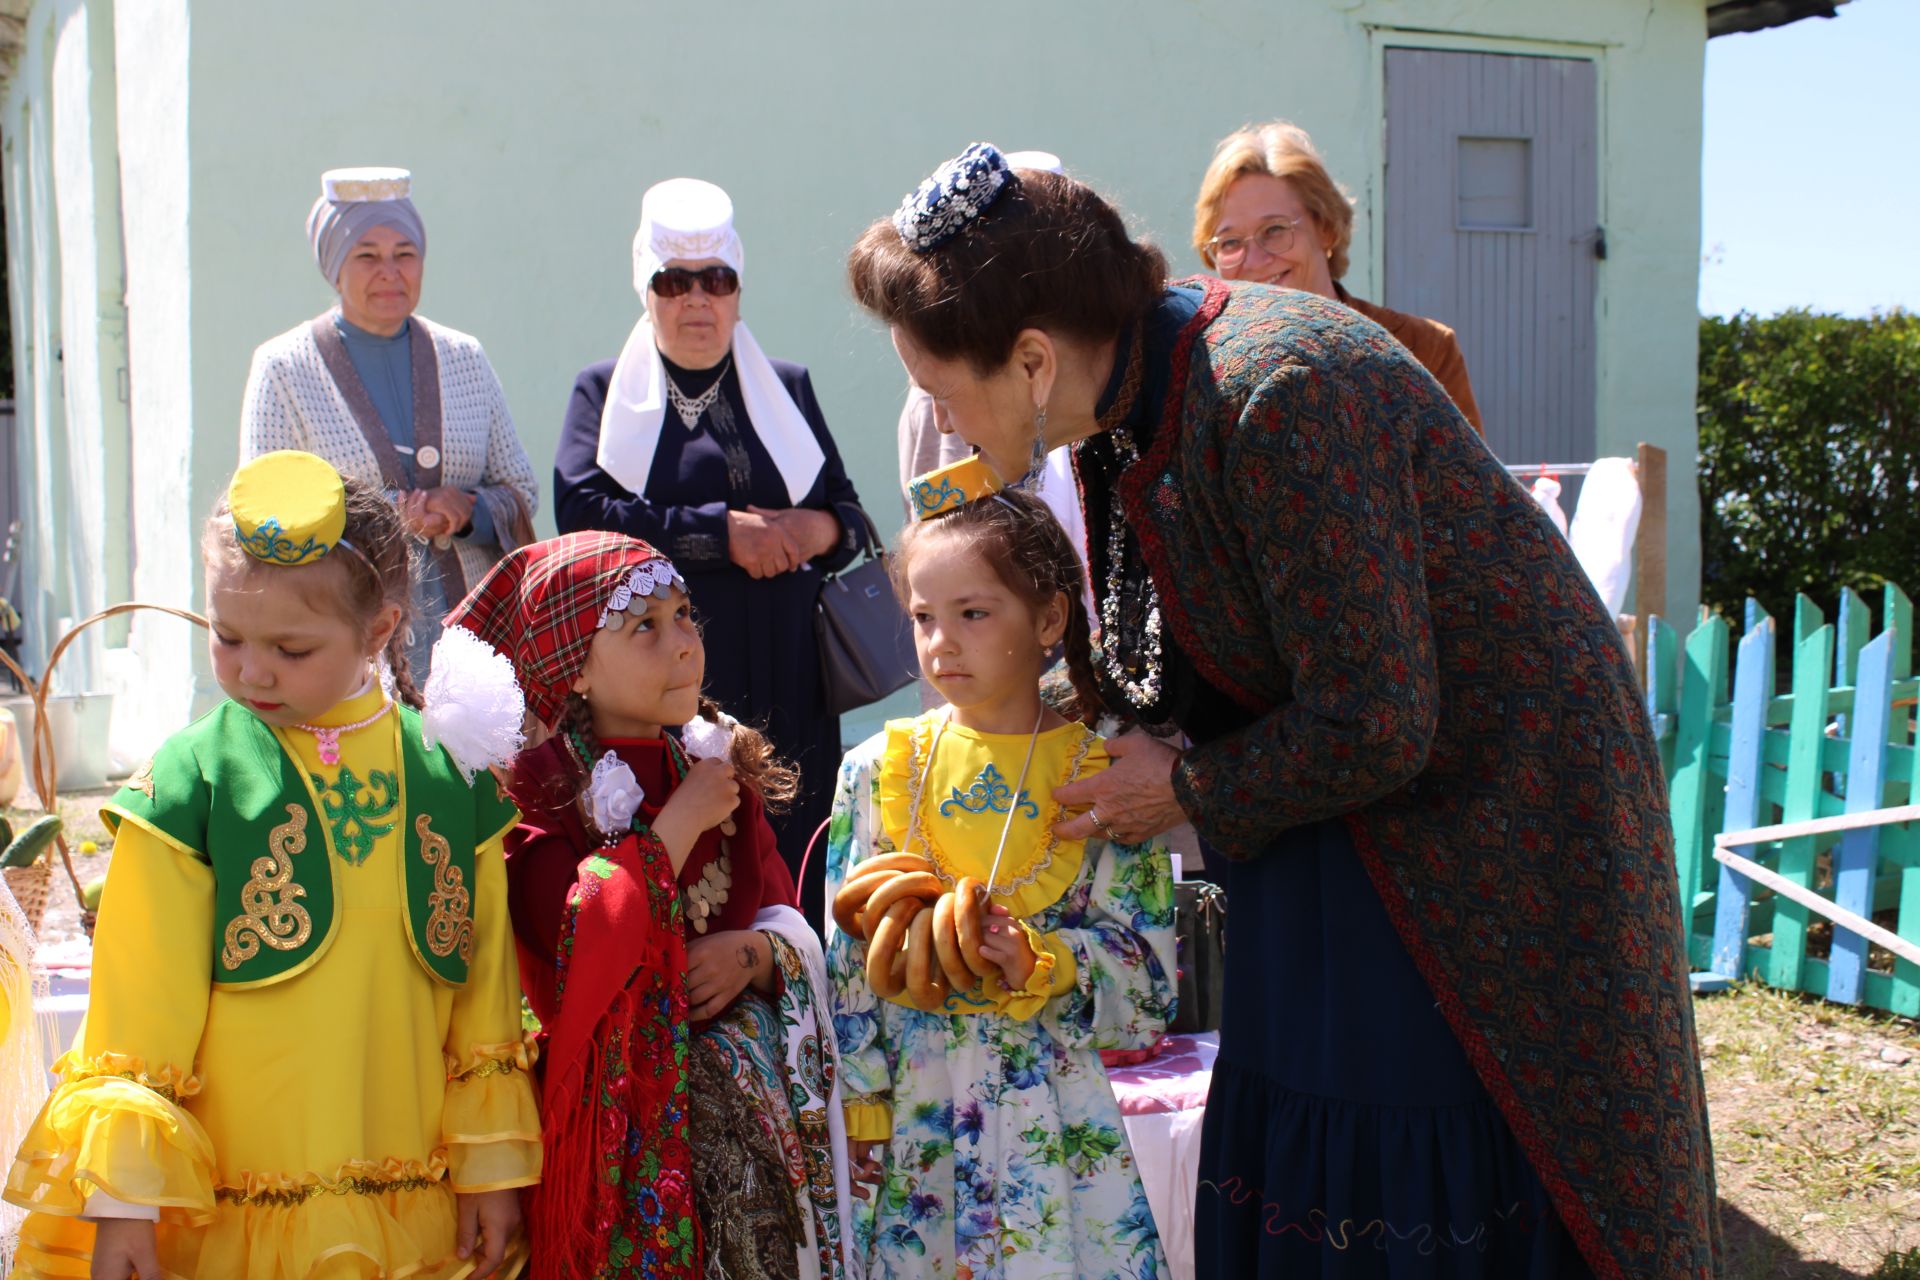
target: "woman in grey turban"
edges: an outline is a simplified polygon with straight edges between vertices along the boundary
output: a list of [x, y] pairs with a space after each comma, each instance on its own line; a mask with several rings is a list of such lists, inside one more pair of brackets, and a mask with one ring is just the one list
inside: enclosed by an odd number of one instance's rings
[[418, 543], [411, 666], [421, 679], [442, 616], [506, 551], [531, 540], [537, 494], [533, 472], [513, 426], [502, 389], [478, 339], [416, 316], [426, 252], [425, 226], [410, 197], [411, 175], [402, 169], [362, 168], [327, 171], [306, 225], [315, 263], [338, 298], [325, 313], [262, 344], [254, 354], [241, 416], [241, 459], [278, 449], [299, 449], [323, 456], [342, 473], [386, 488]]

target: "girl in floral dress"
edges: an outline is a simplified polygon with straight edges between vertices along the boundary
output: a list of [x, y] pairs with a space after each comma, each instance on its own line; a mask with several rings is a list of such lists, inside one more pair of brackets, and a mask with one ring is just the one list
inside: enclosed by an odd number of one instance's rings
[[734, 1280], [844, 1276], [840, 1225], [848, 1211], [845, 1156], [826, 1015], [826, 972], [818, 938], [793, 906], [795, 891], [765, 812], [792, 795], [796, 779], [759, 732], [733, 723], [700, 697], [705, 651], [680, 572], [646, 542], [620, 534], [578, 533], [512, 551], [448, 618], [448, 637], [473, 635], [512, 662], [534, 719], [555, 732], [514, 760], [512, 790], [525, 818], [508, 842], [511, 912], [529, 1004], [541, 1023], [542, 1112], [549, 1180], [528, 1202], [535, 1278], [730, 1276]]
[[989, 885], [990, 909], [979, 952], [999, 971], [933, 1012], [876, 994], [866, 977], [866, 942], [832, 925], [828, 945], [854, 1177], [864, 1183], [856, 1218], [865, 1276], [1035, 1280], [1040, 1277], [1159, 1277], [1166, 1271], [1163, 1252], [1099, 1051], [1154, 1045], [1174, 1009], [1171, 865], [1163, 847], [1057, 839], [1052, 827], [1066, 817], [1052, 791], [1107, 765], [1096, 734], [1043, 706], [1038, 684], [1054, 647], [1088, 645], [1078, 557], [1047, 509], [1024, 492], [993, 493], [992, 474], [971, 458], [915, 484], [921, 521], [905, 534], [895, 568], [913, 619], [921, 670], [951, 705], [888, 726], [844, 759], [829, 836], [829, 897], [870, 859], [894, 851], [923, 853], [949, 885], [968, 875]]

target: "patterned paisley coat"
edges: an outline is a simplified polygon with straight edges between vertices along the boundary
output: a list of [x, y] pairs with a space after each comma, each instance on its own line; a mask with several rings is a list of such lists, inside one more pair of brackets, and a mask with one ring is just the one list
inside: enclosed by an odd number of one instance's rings
[[1188, 750], [1174, 774], [1179, 800], [1202, 834], [1230, 857], [1253, 857], [1287, 827], [1342, 815], [1393, 924], [1595, 1273], [1600, 1277], [1709, 1276], [1719, 1255], [1713, 1168], [1679, 912], [1666, 787], [1641, 694], [1615, 626], [1561, 538], [1418, 363], [1382, 329], [1344, 307], [1307, 294], [1205, 280], [1205, 300], [1174, 348], [1172, 378], [1150, 449], [1116, 481], [1179, 642], [1207, 679], [1256, 715], [1247, 727]]

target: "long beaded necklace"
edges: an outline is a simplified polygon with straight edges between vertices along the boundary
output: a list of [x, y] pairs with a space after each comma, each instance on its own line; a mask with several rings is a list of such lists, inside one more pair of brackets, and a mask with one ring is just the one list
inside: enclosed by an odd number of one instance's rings
[[306, 723], [296, 723], [293, 727], [311, 734], [315, 737], [318, 755], [323, 765], [336, 766], [340, 761], [340, 751], [339, 740], [341, 735], [358, 731], [376, 723], [392, 709], [393, 703], [384, 699], [379, 708], [367, 717], [349, 724], [336, 726], [325, 726]]
[[690, 431], [694, 430], [703, 414], [713, 405], [720, 395], [726, 373], [731, 364], [732, 355], [730, 350], [718, 375], [707, 389], [697, 397], [689, 397], [682, 391], [669, 373], [666, 377], [669, 399], [686, 429]]
[[[1119, 489], [1120, 480], [1141, 456], [1131, 428], [1124, 424], [1139, 394], [1143, 366], [1144, 324], [1138, 324], [1127, 355], [1128, 367], [1115, 403], [1101, 419], [1101, 430], [1084, 444], [1106, 439], [1114, 455], [1106, 492], [1108, 520], [1104, 590], [1099, 601], [1100, 630], [1091, 647], [1095, 668], [1145, 720], [1154, 720], [1164, 688], [1163, 619], [1157, 589], [1127, 521]], [[1130, 543], [1139, 560], [1136, 573], [1128, 574]]]

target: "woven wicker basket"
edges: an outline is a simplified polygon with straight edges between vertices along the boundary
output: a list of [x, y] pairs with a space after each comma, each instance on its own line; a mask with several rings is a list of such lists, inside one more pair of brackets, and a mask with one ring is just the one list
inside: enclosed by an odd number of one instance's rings
[[[6, 653], [0, 651], [0, 660], [33, 698], [31, 777], [45, 812], [58, 814], [58, 776], [51, 729], [44, 713], [53, 671], [64, 653], [85, 629], [107, 619], [140, 610], [155, 610], [206, 627], [205, 619], [194, 613], [169, 606], [133, 602], [110, 607], [77, 623], [52, 648], [41, 681], [36, 684]], [[31, 928], [39, 933], [51, 892], [53, 867], [51, 851], [31, 866], [3, 869], [8, 888], [19, 902]], [[82, 899], [82, 890], [65, 833], [55, 836], [55, 844], [77, 901]], [[92, 932], [96, 913], [82, 909], [81, 921], [89, 936]]]
[[52, 885], [52, 862], [50, 856], [25, 867], [8, 867], [3, 872], [7, 888], [20, 905], [30, 928], [37, 934], [47, 907]]

